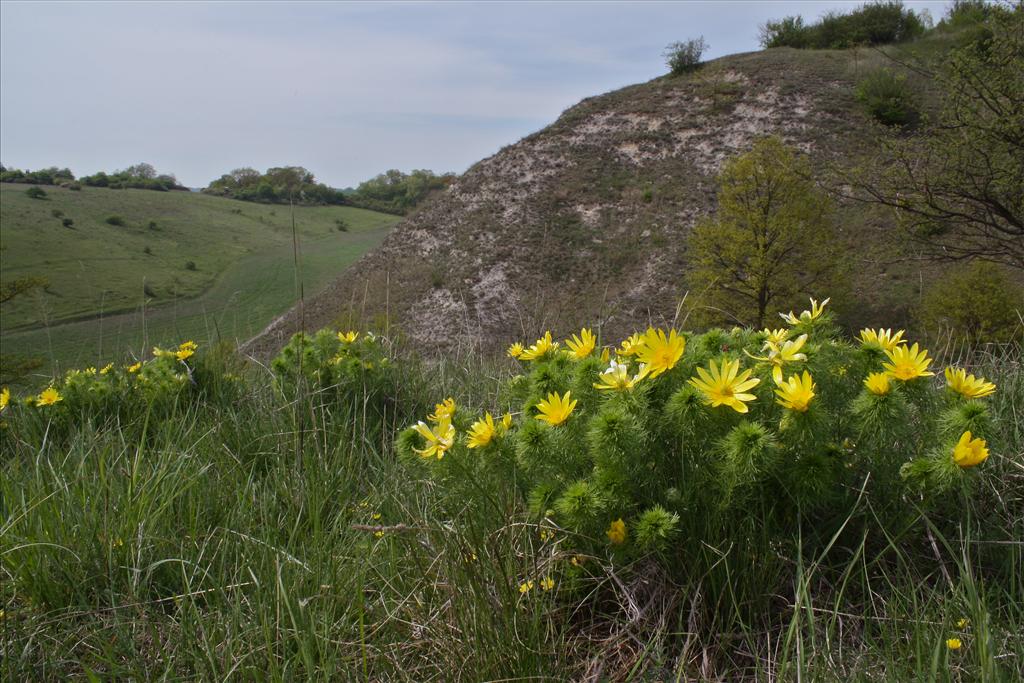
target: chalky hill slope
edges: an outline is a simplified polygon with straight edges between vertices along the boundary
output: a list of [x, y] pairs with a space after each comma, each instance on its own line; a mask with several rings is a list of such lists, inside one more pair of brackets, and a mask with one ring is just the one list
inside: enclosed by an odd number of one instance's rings
[[[854, 86], [866, 71], [886, 61], [877, 51], [798, 51], [784, 48], [731, 56], [711, 62], [692, 74], [661, 78], [588, 99], [567, 110], [555, 123], [481, 161], [400, 223], [381, 246], [347, 269], [330, 286], [277, 320], [249, 346], [256, 353], [276, 350], [299, 328], [314, 329], [328, 325], [389, 326], [425, 350], [479, 344], [493, 349], [514, 339], [533, 338], [547, 327], [563, 335], [582, 323], [597, 325], [610, 339], [649, 324], [671, 324], [685, 294], [686, 236], [696, 221], [715, 211], [715, 175], [726, 158], [747, 151], [757, 137], [775, 133], [807, 154], [822, 176], [831, 164], [847, 165], [878, 146], [878, 130], [855, 100]], [[885, 246], [876, 246], [892, 226], [893, 216], [854, 204], [838, 204], [834, 215], [841, 242], [849, 246], [850, 290], [840, 308], [847, 323], [900, 322], [901, 302], [921, 285], [921, 274], [904, 266], [885, 266]], [[686, 304], [700, 299], [691, 291]]]

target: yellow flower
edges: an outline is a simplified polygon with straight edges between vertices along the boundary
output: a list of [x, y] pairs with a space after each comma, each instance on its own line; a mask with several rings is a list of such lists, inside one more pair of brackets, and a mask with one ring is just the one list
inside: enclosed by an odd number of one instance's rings
[[971, 621], [967, 618], [961, 618], [957, 623], [957, 628], [964, 629], [968, 627]]
[[970, 431], [966, 431], [962, 435], [959, 441], [954, 448], [953, 454], [953, 458], [956, 464], [963, 468], [973, 467], [985, 461], [989, 455], [989, 451], [986, 446], [986, 441], [980, 438], [972, 439], [972, 435]]
[[891, 362], [882, 364], [889, 375], [894, 378], [905, 381], [925, 376], [934, 376], [933, 372], [928, 371], [928, 367], [931, 362], [926, 350], [920, 350], [916, 342], [912, 347], [900, 346], [885, 352]]
[[520, 594], [525, 594], [532, 590], [534, 586], [534, 582], [531, 580], [527, 580], [529, 581], [524, 582], [519, 585], [519, 590]]
[[189, 340], [179, 345], [179, 350], [189, 350], [193, 351], [197, 350], [198, 346], [193, 340]]
[[127, 367], [127, 371], [132, 374], [133, 374], [139, 371], [142, 365], [141, 361]]
[[665, 332], [659, 329], [649, 328], [643, 338], [643, 343], [637, 352], [638, 360], [646, 366], [641, 373], [642, 376], [654, 378], [675, 366], [684, 353], [686, 342], [673, 328], [667, 336]]
[[894, 335], [889, 328], [875, 330], [867, 328], [860, 331], [860, 339], [863, 345], [872, 345], [877, 346], [885, 350], [891, 350], [904, 343], [903, 338], [904, 330], [898, 330]]
[[612, 360], [608, 369], [599, 375], [600, 382], [593, 384], [594, 388], [601, 390], [613, 390], [620, 391], [631, 390], [642, 377], [642, 372], [636, 376], [631, 378], [628, 373], [628, 367], [624, 364]]
[[547, 331], [544, 336], [539, 339], [531, 346], [520, 355], [519, 359], [524, 361], [535, 360], [540, 358], [550, 351], [558, 350], [559, 342], [553, 342], [550, 331]]
[[638, 333], [635, 333], [621, 342], [620, 348], [616, 350], [617, 355], [624, 356], [628, 356], [636, 354], [644, 345], [644, 337]]
[[767, 357], [758, 357], [744, 351], [749, 357], [757, 360], [770, 363], [772, 367], [772, 376], [777, 385], [783, 381], [783, 364], [806, 360], [807, 356], [801, 350], [809, 337], [806, 333], [793, 340], [784, 341], [780, 346], [766, 345], [769, 351]]
[[579, 336], [574, 334], [571, 339], [566, 340], [566, 345], [571, 352], [571, 357], [575, 359], [582, 359], [588, 357], [594, 349], [596, 345], [596, 338], [591, 331], [586, 328], [582, 328]]
[[359, 335], [358, 331], [353, 331], [343, 332], [339, 331], [337, 335], [340, 342], [349, 344], [354, 343], [357, 339]]
[[35, 402], [36, 406], [48, 406], [56, 404], [58, 402], [62, 401], [62, 398], [57, 390], [50, 386], [39, 394]]
[[958, 638], [951, 638], [946, 640], [946, 645], [949, 650], [959, 650], [962, 646], [962, 641]]
[[159, 347], [154, 346], [152, 350], [153, 357], [161, 357], [170, 353], [172, 353], [164, 350]]
[[468, 448], [475, 448], [485, 446], [491, 442], [496, 432], [494, 420], [488, 411], [482, 419], [478, 420], [472, 424], [469, 430], [467, 442]]
[[84, 372], [84, 374], [91, 376], [92, 376], [96, 375], [97, 371], [96, 367], [91, 366], [87, 368], [86, 368]]
[[787, 409], [799, 412], [807, 412], [811, 399], [815, 396], [814, 389], [816, 388], [809, 373], [805, 370], [800, 377], [795, 374], [790, 376], [789, 379], [779, 385], [775, 392], [779, 397], [778, 403]]
[[702, 392], [713, 408], [725, 404], [740, 413], [748, 412], [747, 402], [755, 400], [756, 396], [745, 392], [759, 384], [760, 379], [756, 378], [748, 379], [752, 371], [748, 369], [739, 374], [740, 360], [730, 361], [723, 358], [719, 369], [712, 360], [709, 366], [710, 374], [702, 368], [696, 368], [700, 379], [692, 378], [688, 382]]
[[606, 532], [606, 534], [610, 542], [615, 545], [620, 545], [625, 542], [627, 535], [626, 527], [624, 522], [621, 518], [612, 522]]
[[456, 405], [453, 398], [450, 397], [445, 399], [442, 403], [435, 404], [435, 413], [428, 415], [428, 420], [437, 423], [444, 419], [446, 419], [450, 421], [456, 411]]
[[413, 449], [416, 453], [425, 458], [435, 457], [440, 460], [446, 451], [451, 448], [454, 443], [456, 432], [448, 417], [438, 420], [437, 425], [432, 430], [428, 425], [421, 421], [414, 426], [415, 431], [425, 439], [427, 444], [423, 449]]
[[507, 353], [511, 358], [515, 359], [519, 359], [524, 352], [524, 348], [522, 344], [517, 341], [508, 347]]
[[972, 374], [968, 375], [964, 369], [946, 367], [945, 376], [949, 389], [960, 394], [969, 399], [983, 398], [994, 393], [997, 388], [994, 384]]
[[545, 542], [554, 538], [554, 531], [542, 528], [539, 532], [539, 537], [542, 542]]
[[603, 363], [609, 362], [610, 356], [610, 350], [608, 347], [604, 347], [601, 353], [600, 358]]
[[864, 380], [864, 386], [873, 394], [881, 396], [889, 393], [891, 388], [888, 374], [880, 372], [872, 373]]
[[195, 349], [193, 348], [186, 348], [184, 345], [174, 352], [174, 355], [178, 361], [184, 361], [194, 355]]
[[110, 372], [113, 367], [113, 363], [108, 363], [107, 365], [102, 368], [99, 372], [101, 375], [105, 375]]
[[553, 589], [555, 585], [554, 579], [550, 577], [546, 577], [540, 581], [540, 586], [543, 591], [549, 591]]
[[567, 391], [562, 398], [555, 392], [550, 393], [546, 399], [541, 401], [536, 407], [541, 414], [536, 416], [536, 419], [546, 422], [553, 427], [563, 423], [571, 413], [577, 404], [577, 399], [570, 400], [571, 391]]
[[11, 396], [9, 388], [5, 387], [0, 391], [0, 411], [6, 410], [10, 402], [10, 398]]
[[775, 347], [777, 347], [788, 339], [792, 331], [784, 328], [772, 329], [766, 328], [763, 332], [766, 336], [764, 349]]
[[787, 314], [780, 314], [784, 321], [791, 325], [796, 325], [802, 322], [810, 322], [820, 317], [823, 312], [825, 307], [829, 302], [831, 298], [827, 298], [819, 304], [815, 299], [811, 298], [811, 310], [806, 310], [802, 312], [798, 318], [794, 315], [792, 311]]

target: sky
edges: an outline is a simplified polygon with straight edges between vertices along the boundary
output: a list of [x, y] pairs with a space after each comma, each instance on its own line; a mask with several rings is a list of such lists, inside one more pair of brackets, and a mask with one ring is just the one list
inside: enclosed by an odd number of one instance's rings
[[[765, 20], [798, 14], [811, 21], [827, 11], [854, 9], [860, 2], [815, 1], [683, 2], [157, 2], [12, 2], [0, 1], [0, 163], [19, 168], [70, 167], [77, 176], [147, 162], [191, 187], [202, 187], [233, 168], [302, 165], [332, 187], [352, 186], [390, 168], [458, 172], [554, 121], [561, 112], [585, 98], [665, 74], [663, 50], [671, 42], [703, 36], [710, 45], [706, 59], [758, 49], [758, 28]], [[939, 19], [947, 1], [904, 2]]]

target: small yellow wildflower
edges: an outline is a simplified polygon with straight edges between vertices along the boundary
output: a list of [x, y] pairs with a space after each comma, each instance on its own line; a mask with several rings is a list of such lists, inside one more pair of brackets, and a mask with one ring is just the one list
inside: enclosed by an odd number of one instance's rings
[[338, 336], [339, 341], [348, 344], [354, 343], [358, 338], [359, 334], [357, 331], [353, 331], [343, 332], [339, 331], [337, 336]]
[[927, 371], [931, 361], [926, 350], [919, 350], [919, 344], [915, 343], [909, 349], [905, 346], [899, 346], [891, 350], [884, 351], [891, 361], [882, 365], [891, 377], [904, 381], [926, 376], [934, 376], [933, 372]]
[[757, 399], [753, 394], [745, 393], [761, 382], [759, 378], [748, 379], [751, 373], [750, 368], [739, 374], [740, 360], [731, 361], [723, 359], [719, 367], [712, 361], [709, 366], [710, 373], [699, 367], [697, 371], [699, 378], [690, 378], [689, 383], [703, 393], [713, 408], [723, 405], [729, 406], [740, 413], [748, 413], [748, 408], [746, 403]]
[[558, 350], [559, 342], [553, 342], [550, 331], [547, 331], [544, 336], [539, 339], [519, 356], [519, 359], [524, 361], [535, 360], [540, 358], [550, 351]]
[[608, 368], [604, 372], [599, 375], [600, 382], [593, 384], [594, 388], [601, 390], [609, 390], [622, 391], [631, 390], [642, 377], [643, 372], [631, 378], [628, 373], [628, 369], [626, 365], [612, 360]]
[[540, 581], [540, 586], [543, 591], [549, 591], [553, 589], [555, 585], [554, 579], [550, 577], [546, 577]]
[[625, 542], [627, 535], [626, 525], [621, 518], [612, 522], [606, 532], [606, 534], [610, 542], [615, 545], [620, 545]]
[[811, 298], [811, 310], [806, 310], [802, 312], [798, 319], [792, 311], [787, 314], [780, 314], [784, 321], [791, 325], [796, 325], [802, 322], [809, 323], [821, 316], [825, 307], [829, 302], [831, 298], [827, 298], [819, 304], [815, 299]]
[[510, 357], [514, 359], [519, 359], [524, 352], [524, 348], [522, 344], [517, 341], [508, 347], [507, 354]]
[[571, 391], [567, 391], [564, 396], [559, 396], [557, 392], [550, 393], [546, 399], [541, 401], [536, 407], [541, 414], [534, 417], [539, 420], [546, 422], [553, 427], [559, 425], [565, 421], [572, 412], [578, 402], [575, 398], [571, 400]]
[[451, 420], [455, 413], [457, 408], [453, 398], [450, 397], [445, 399], [442, 403], [435, 404], [435, 413], [428, 415], [428, 420], [436, 423], [441, 421], [443, 419]]
[[133, 374], [139, 371], [142, 366], [141, 361], [133, 364], [127, 367], [127, 373]]
[[101, 369], [99, 370], [100, 375], [105, 375], [109, 373], [112, 369], [113, 367], [113, 363], [109, 363]]
[[869, 328], [860, 331], [860, 339], [863, 345], [868, 345], [877, 346], [885, 350], [892, 350], [905, 342], [903, 340], [904, 330], [899, 330], [894, 334], [890, 328], [874, 330]]
[[790, 376], [789, 379], [779, 385], [780, 388], [775, 391], [779, 398], [777, 402], [785, 408], [798, 412], [807, 412], [811, 399], [815, 396], [814, 389], [816, 388], [809, 373], [805, 370], [801, 377], [795, 374]]
[[422, 449], [413, 449], [416, 453], [425, 458], [435, 457], [440, 460], [446, 451], [451, 448], [454, 443], [456, 431], [447, 416], [437, 422], [436, 426], [432, 429], [426, 424], [421, 421], [414, 426], [414, 430], [426, 440], [426, 447]]
[[502, 426], [504, 431], [506, 432], [510, 430], [512, 426], [513, 422], [513, 417], [510, 412], [506, 412], [502, 418]]
[[382, 517], [381, 513], [374, 513], [372, 514], [371, 515], [371, 519], [375, 521], [380, 520]]
[[97, 374], [97, 370], [94, 366], [90, 366], [84, 370], [84, 374], [91, 376], [95, 376]]
[[610, 350], [608, 347], [604, 347], [601, 352], [600, 358], [601, 362], [605, 363], [609, 362], [610, 356]]
[[53, 405], [63, 400], [58, 391], [54, 387], [49, 387], [40, 393], [35, 402], [36, 406], [48, 406]]
[[565, 341], [566, 345], [570, 351], [570, 356], [574, 359], [583, 359], [589, 356], [596, 346], [596, 338], [590, 330], [586, 328], [582, 328], [579, 336], [574, 334], [571, 339]]
[[5, 411], [9, 404], [11, 396], [9, 388], [5, 387], [0, 391], [0, 411]]
[[584, 556], [580, 555], [575, 555], [571, 558], [570, 563], [574, 566], [582, 566], [585, 560]]
[[376, 538], [382, 538], [385, 534], [383, 530], [378, 530], [374, 532], [375, 539]]
[[951, 638], [946, 640], [946, 645], [949, 650], [957, 650], [961, 649], [962, 645], [962, 641], [958, 638]]
[[864, 381], [864, 385], [868, 391], [873, 394], [881, 396], [890, 393], [891, 387], [888, 374], [882, 372], [870, 373]]
[[636, 354], [644, 346], [644, 337], [638, 333], [635, 333], [621, 342], [620, 348], [616, 350], [616, 353], [621, 356], [628, 356]]
[[686, 344], [685, 338], [679, 335], [676, 330], [672, 329], [667, 336], [664, 330], [649, 328], [644, 336], [642, 345], [636, 352], [638, 359], [645, 367], [641, 374], [645, 377], [655, 378], [675, 366], [684, 353]]
[[520, 594], [525, 594], [532, 590], [534, 586], [534, 582], [531, 580], [529, 580], [524, 582], [519, 585], [519, 590]]
[[989, 396], [995, 392], [996, 385], [972, 374], [968, 375], [965, 370], [951, 367], [947, 367], [945, 373], [948, 389], [960, 394], [969, 399], [976, 399]]
[[539, 532], [539, 537], [542, 542], [545, 542], [554, 539], [554, 531], [552, 530], [542, 528]]
[[188, 340], [179, 345], [179, 350], [189, 350], [194, 351], [198, 349], [198, 345], [192, 340]]
[[971, 621], [967, 618], [961, 618], [957, 623], [957, 628], [964, 629], [968, 627]]
[[194, 355], [195, 351], [193, 348], [180, 348], [173, 353], [173, 354], [178, 361], [184, 361]]
[[972, 435], [970, 431], [965, 431], [954, 448], [953, 454], [953, 458], [956, 464], [963, 468], [968, 468], [973, 467], [985, 461], [989, 455], [985, 440], [980, 438], [972, 439]]
[[467, 443], [468, 448], [476, 448], [485, 446], [491, 442], [496, 432], [495, 424], [493, 418], [489, 412], [486, 412], [484, 417], [473, 423], [469, 429]]

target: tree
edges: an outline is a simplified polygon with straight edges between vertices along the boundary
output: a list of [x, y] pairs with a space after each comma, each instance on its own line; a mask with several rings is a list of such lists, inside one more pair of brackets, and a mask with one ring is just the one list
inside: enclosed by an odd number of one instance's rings
[[[43, 365], [43, 359], [15, 354], [0, 353], [0, 384], [5, 384], [18, 382]], [[38, 288], [44, 288], [49, 284], [45, 278], [37, 277], [24, 277], [11, 280], [0, 285], [0, 304], [4, 304], [19, 296], [26, 294]]]
[[1024, 5], [1011, 10], [995, 6], [980, 38], [952, 52], [938, 78], [944, 92], [944, 104], [936, 126], [908, 139], [893, 139], [887, 143], [881, 171], [874, 169], [856, 183], [871, 201], [895, 208], [906, 233], [935, 258], [950, 260], [981, 258], [1024, 269]]
[[689, 282], [693, 290], [706, 291], [705, 300], [710, 306], [726, 311], [742, 321], [759, 327], [765, 324], [768, 312], [781, 304], [790, 304], [797, 295], [812, 294], [811, 288], [831, 282], [835, 272], [835, 260], [829, 202], [812, 184], [807, 163], [775, 136], [757, 141], [751, 151], [727, 162], [718, 176], [718, 214], [698, 224], [689, 238], [691, 264]]
[[711, 48], [702, 35], [701, 37], [680, 42], [674, 42], [666, 47], [663, 55], [672, 75], [679, 75], [696, 69], [701, 63], [701, 58], [704, 52]]

